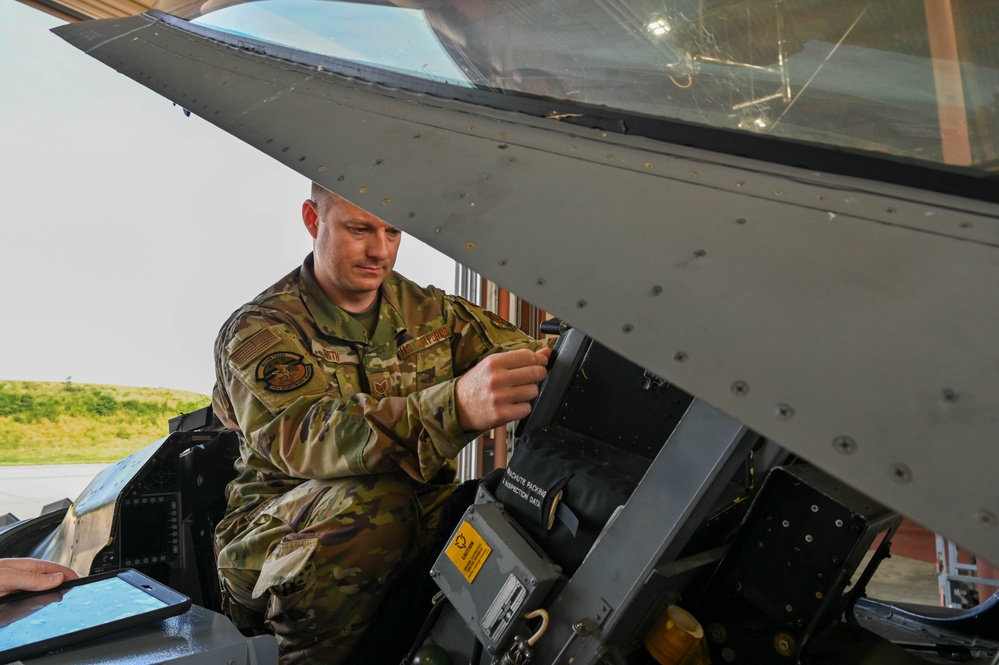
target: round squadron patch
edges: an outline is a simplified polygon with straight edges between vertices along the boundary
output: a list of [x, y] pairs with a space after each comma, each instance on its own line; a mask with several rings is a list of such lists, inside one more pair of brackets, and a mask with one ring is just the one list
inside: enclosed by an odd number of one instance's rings
[[287, 352], [277, 352], [266, 356], [258, 362], [256, 369], [256, 380], [264, 383], [267, 390], [275, 392], [288, 392], [307, 384], [313, 375], [313, 368], [311, 364], [303, 362], [303, 355]]

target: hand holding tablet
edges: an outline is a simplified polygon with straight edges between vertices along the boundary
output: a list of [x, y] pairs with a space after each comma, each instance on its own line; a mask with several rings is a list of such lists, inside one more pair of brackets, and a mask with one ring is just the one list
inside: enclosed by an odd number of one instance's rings
[[114, 633], [121, 630], [184, 613], [191, 606], [191, 599], [134, 570], [126, 569], [67, 581], [51, 590], [23, 593], [17, 593], [0, 597], [0, 663], [42, 654], [68, 645]]

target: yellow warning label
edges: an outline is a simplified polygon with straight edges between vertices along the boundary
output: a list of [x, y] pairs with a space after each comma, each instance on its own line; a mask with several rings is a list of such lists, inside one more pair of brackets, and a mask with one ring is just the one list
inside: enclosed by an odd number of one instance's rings
[[472, 526], [467, 521], [463, 521], [456, 535], [446, 550], [446, 554], [462, 573], [468, 583], [472, 583], [484, 564], [492, 549]]

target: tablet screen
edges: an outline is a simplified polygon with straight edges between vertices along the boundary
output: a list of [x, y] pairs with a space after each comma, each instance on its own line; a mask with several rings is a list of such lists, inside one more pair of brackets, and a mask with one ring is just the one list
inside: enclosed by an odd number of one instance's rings
[[151, 596], [144, 591], [116, 577], [6, 602], [0, 604], [0, 651], [26, 644], [46, 641], [65, 634], [110, 623], [120, 619], [132, 617], [166, 607], [166, 603]]

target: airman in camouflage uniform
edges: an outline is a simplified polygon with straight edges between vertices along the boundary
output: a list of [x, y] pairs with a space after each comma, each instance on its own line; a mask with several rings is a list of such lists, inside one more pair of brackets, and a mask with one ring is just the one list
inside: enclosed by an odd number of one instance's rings
[[[234, 314], [221, 329], [216, 345], [215, 411], [227, 426], [241, 433], [237, 476], [228, 489], [228, 512], [216, 530], [219, 569], [228, 613], [241, 627], [266, 626], [277, 635], [282, 663], [343, 663], [369, 624], [384, 593], [427, 544], [437, 525], [438, 509], [455, 488], [453, 457], [480, 431], [512, 419], [507, 411], [477, 419], [484, 393], [525, 415], [548, 356], [545, 347], [489, 312], [431, 287], [425, 289], [392, 272], [399, 231], [316, 185], [302, 216], [315, 241], [315, 251], [301, 266]], [[364, 318], [358, 306], [378, 314]], [[481, 362], [497, 352], [521, 349]]]

